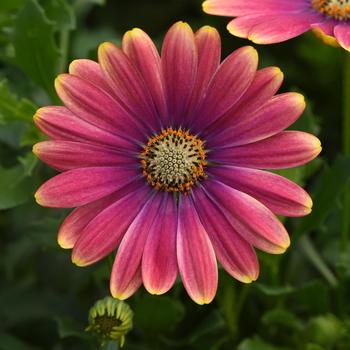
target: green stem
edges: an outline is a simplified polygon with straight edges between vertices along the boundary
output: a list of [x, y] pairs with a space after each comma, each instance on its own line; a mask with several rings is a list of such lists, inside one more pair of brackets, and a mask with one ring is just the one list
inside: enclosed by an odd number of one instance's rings
[[65, 72], [66, 70], [67, 65], [68, 61], [68, 55], [70, 36], [70, 31], [68, 30], [62, 30], [60, 34], [60, 44], [61, 58], [58, 69], [59, 71], [59, 73]]
[[[350, 157], [350, 54], [346, 52], [344, 60], [344, 83], [343, 90], [344, 88], [343, 105], [343, 152], [345, 156]], [[341, 231], [340, 250], [340, 254], [341, 262], [345, 264], [347, 260], [350, 223], [350, 185], [348, 184], [345, 188], [343, 200], [342, 222]]]

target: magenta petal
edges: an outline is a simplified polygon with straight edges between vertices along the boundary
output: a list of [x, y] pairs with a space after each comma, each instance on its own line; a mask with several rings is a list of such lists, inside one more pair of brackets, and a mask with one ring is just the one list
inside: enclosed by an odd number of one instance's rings
[[69, 68], [69, 73], [76, 76], [88, 81], [97, 87], [111, 94], [112, 91], [104, 78], [100, 65], [96, 62], [88, 59], [76, 59], [70, 63]]
[[269, 169], [279, 169], [295, 167], [306, 163], [314, 159], [321, 151], [321, 145], [319, 139], [312, 135], [304, 132], [294, 131], [284, 131], [264, 140], [257, 142], [241, 146], [216, 150], [209, 154], [209, 160], [217, 162], [245, 167]]
[[139, 151], [138, 145], [134, 142], [127, 140], [87, 122], [76, 116], [65, 107], [59, 106], [51, 106], [41, 108], [37, 111], [34, 117], [34, 121], [36, 125], [40, 130], [51, 138], [55, 140], [73, 141], [93, 144], [104, 145], [121, 150], [129, 150], [135, 152]]
[[244, 239], [257, 248], [272, 254], [280, 254], [284, 252], [290, 244], [289, 235], [279, 220], [275, 217], [271, 211], [254, 198], [244, 193], [234, 189], [217, 181], [212, 181], [204, 182], [205, 188], [209, 195], [221, 209], [225, 216], [238, 234]]
[[191, 28], [187, 23], [177, 22], [170, 28], [165, 37], [162, 48], [161, 59], [167, 98], [169, 117], [169, 123], [175, 127], [180, 127], [186, 114], [196, 77], [198, 56], [193, 33]]
[[301, 187], [281, 176], [271, 173], [259, 170], [229, 166], [221, 166], [210, 169], [210, 175], [214, 176], [217, 180], [222, 182], [240, 191], [248, 194], [261, 202], [272, 211], [277, 214], [288, 216], [303, 216], [311, 213], [312, 201], [310, 197]]
[[198, 67], [196, 79], [191, 98], [188, 110], [187, 118], [185, 122], [190, 126], [194, 116], [193, 113], [197, 106], [201, 101], [205, 95], [205, 93], [210, 81], [220, 64], [221, 54], [221, 40], [219, 34], [215, 28], [208, 26], [204, 26], [195, 33], [195, 41], [198, 52]]
[[159, 117], [162, 122], [163, 127], [167, 127], [168, 114], [165, 96], [164, 80], [162, 75], [161, 62], [158, 51], [150, 37], [140, 29], [134, 28], [133, 30], [129, 31], [124, 35], [122, 43], [123, 50], [128, 56], [130, 60], [138, 70], [142, 76], [151, 94]]
[[[124, 284], [124, 288], [118, 295], [118, 299], [123, 300], [124, 300], [131, 296], [140, 288], [142, 284], [142, 280], [141, 265], [139, 265], [134, 275], [128, 280], [128, 284]], [[114, 282], [111, 275], [110, 284], [110, 290], [112, 295], [116, 295], [114, 293], [115, 291]]]
[[213, 247], [201, 222], [195, 210], [193, 202], [189, 196], [180, 196], [179, 201], [179, 216], [177, 238], [177, 255], [179, 271], [185, 288], [190, 297], [198, 304], [207, 304], [211, 302], [216, 294], [218, 278], [217, 266]]
[[234, 230], [218, 207], [209, 199], [201, 189], [194, 189], [194, 202], [201, 221], [213, 245], [218, 260], [223, 267], [231, 276], [244, 283], [249, 283], [257, 279], [259, 272], [259, 267], [257, 257], [253, 248]]
[[86, 266], [100, 260], [115, 250], [116, 250], [124, 235], [133, 221], [149, 198], [152, 192], [149, 186], [144, 185], [118, 200], [98, 214], [84, 229], [74, 247], [72, 254], [72, 261], [79, 266]]
[[213, 147], [226, 143], [222, 141], [221, 136], [216, 136], [231, 127], [242, 119], [247, 117], [262, 107], [269, 99], [273, 97], [280, 87], [283, 80], [283, 74], [279, 68], [275, 67], [268, 67], [257, 71], [257, 72], [252, 83], [237, 104], [232, 108], [221, 118], [210, 127], [208, 129], [205, 133], [210, 140], [209, 147]]
[[342, 23], [337, 25], [334, 30], [334, 34], [338, 42], [345, 50], [350, 51], [350, 26], [349, 22], [345, 22], [347, 23]]
[[258, 56], [256, 50], [252, 47], [246, 46], [235, 51], [223, 61], [210, 83], [205, 97], [202, 103], [196, 111], [196, 118], [193, 123], [196, 129], [201, 130], [214, 122], [237, 103], [252, 82], [256, 73], [258, 61]]
[[166, 193], [162, 193], [164, 198], [160, 208], [158, 216], [151, 228], [146, 242], [142, 259], [142, 275], [144, 286], [149, 293], [159, 295], [168, 291], [172, 286], [176, 279], [178, 270], [177, 265], [176, 250], [177, 212], [176, 199], [173, 194]]
[[60, 174], [50, 179], [41, 186], [37, 191], [35, 195], [37, 201], [40, 205], [48, 207], [65, 208], [70, 208], [80, 206], [95, 201], [116, 191], [132, 181], [134, 179], [140, 176], [138, 169], [129, 169], [121, 167], [94, 167], [90, 168], [82, 168], [70, 170]]
[[107, 42], [100, 45], [98, 51], [99, 62], [106, 80], [109, 84], [117, 100], [122, 102], [125, 107], [133, 116], [136, 119], [146, 127], [144, 128], [150, 127], [152, 131], [157, 130], [159, 126], [159, 119], [150, 93], [141, 74], [130, 61], [127, 55], [119, 48], [113, 44]]
[[55, 85], [57, 93], [68, 109], [81, 118], [92, 124], [104, 129], [123, 136], [127, 135], [140, 141], [144, 141], [144, 130], [136, 120], [126, 111], [122, 105], [105, 92], [87, 81], [73, 75], [65, 74], [61, 74], [56, 78]]
[[130, 154], [124, 152], [122, 153], [112, 149], [101, 146], [77, 142], [65, 141], [45, 141], [34, 144], [33, 152], [38, 158], [50, 166], [60, 171], [63, 171], [78, 168], [106, 166], [116, 166], [120, 165], [133, 166], [138, 162], [136, 158]]
[[120, 299], [125, 299], [131, 295], [125, 292], [130, 284], [130, 282], [137, 272], [140, 265], [145, 245], [147, 238], [158, 215], [162, 199], [162, 193], [158, 192], [153, 197], [149, 199], [130, 226], [124, 236], [119, 247], [112, 269], [110, 286], [113, 297]]
[[220, 144], [226, 147], [242, 145], [262, 140], [280, 132], [288, 127], [300, 117], [305, 108], [305, 101], [303, 95], [296, 93], [285, 93], [283, 94], [277, 95], [271, 99], [257, 111], [253, 114], [241, 118], [229, 128], [220, 134]]

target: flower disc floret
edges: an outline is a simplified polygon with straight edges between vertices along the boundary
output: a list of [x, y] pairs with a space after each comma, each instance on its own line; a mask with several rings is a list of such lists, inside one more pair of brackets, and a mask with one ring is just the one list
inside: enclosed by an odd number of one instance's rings
[[313, 8], [322, 13], [330, 17], [334, 18], [338, 20], [346, 20], [350, 19], [350, 1], [348, 0], [312, 0], [312, 4]]

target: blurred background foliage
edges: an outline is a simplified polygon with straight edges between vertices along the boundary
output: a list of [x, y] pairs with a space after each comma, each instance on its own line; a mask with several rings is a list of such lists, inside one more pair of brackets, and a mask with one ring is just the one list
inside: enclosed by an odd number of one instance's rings
[[[60, 103], [52, 86], [56, 74], [67, 71], [67, 63], [76, 58], [96, 58], [96, 48], [100, 42], [110, 40], [119, 43], [123, 32], [134, 27], [142, 27], [160, 45], [167, 28], [177, 20], [187, 20], [194, 29], [209, 23], [219, 29], [223, 39], [223, 57], [248, 42], [230, 36], [225, 28], [227, 19], [205, 15], [201, 10], [201, 0], [0, 0], [0, 282], [0, 350], [35, 350], [46, 349], [61, 350], [98, 349], [98, 341], [85, 332], [89, 310], [96, 300], [109, 294], [109, 275], [113, 257], [91, 267], [81, 269], [70, 263], [70, 253], [59, 248], [56, 242], [57, 230], [67, 211], [40, 208], [33, 200], [33, 192], [44, 180], [53, 175], [53, 171], [36, 160], [31, 151], [32, 145], [43, 137], [33, 126], [32, 117], [38, 106]], [[341, 156], [342, 71], [343, 51], [326, 46], [309, 34], [283, 44], [258, 47], [262, 66], [278, 65], [286, 75], [282, 91], [295, 90], [306, 94], [308, 108], [294, 127], [319, 135], [324, 146], [323, 156], [306, 166], [280, 173], [303, 185], [311, 192], [315, 203], [313, 213], [306, 218], [284, 220], [292, 237], [292, 246], [282, 257], [260, 254], [261, 276], [253, 285], [241, 285], [221, 271], [218, 295], [211, 305], [202, 307], [196, 305], [188, 298], [180, 282], [165, 296], [153, 297], [141, 290], [128, 301], [135, 314], [133, 331], [128, 335], [125, 350], [185, 349], [192, 350], [346, 350], [350, 349], [350, 292], [349, 245], [340, 244], [341, 194], [350, 177], [350, 160]]]

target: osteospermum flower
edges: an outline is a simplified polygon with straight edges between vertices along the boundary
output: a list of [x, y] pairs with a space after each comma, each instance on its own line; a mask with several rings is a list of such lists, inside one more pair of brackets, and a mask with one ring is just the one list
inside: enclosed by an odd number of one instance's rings
[[139, 28], [125, 33], [121, 49], [111, 43], [103, 43], [98, 50], [99, 64], [89, 60], [76, 60], [69, 66], [69, 74], [60, 75], [56, 81], [56, 90], [65, 105], [40, 108], [34, 117], [36, 125], [52, 139], [34, 145], [34, 153], [43, 161], [62, 173], [44, 183], [36, 193], [37, 202], [46, 207], [67, 208], [76, 207], [63, 223], [58, 234], [58, 242], [64, 248], [73, 248], [72, 261], [79, 266], [87, 266], [116, 251], [110, 285], [113, 297], [124, 299], [132, 295], [142, 283], [151, 294], [165, 294], [173, 285], [179, 272], [184, 285], [191, 298], [199, 304], [209, 303], [215, 295], [218, 281], [217, 260], [228, 273], [238, 280], [247, 283], [257, 280], [259, 269], [254, 247], [273, 254], [283, 253], [290, 243], [286, 230], [273, 213], [290, 216], [303, 216], [311, 211], [312, 201], [303, 189], [281, 176], [260, 170], [286, 168], [306, 163], [318, 155], [321, 148], [318, 138], [303, 132], [285, 131], [303, 112], [305, 105], [303, 97], [297, 93], [275, 94], [282, 83], [282, 72], [274, 66], [257, 70], [258, 56], [254, 48], [244, 47], [236, 50], [220, 64], [220, 36], [214, 28], [204, 27], [194, 34], [187, 24], [179, 22], [170, 29], [165, 38], [160, 57], [151, 39]]
[[258, 44], [268, 44], [282, 42], [295, 37], [311, 29], [317, 36], [321, 38], [324, 42], [333, 46], [341, 46], [350, 52], [350, 0], [206, 0], [203, 4], [203, 8], [205, 12], [216, 15], [237, 17], [230, 22], [227, 27], [231, 34], [240, 37], [249, 39]]

